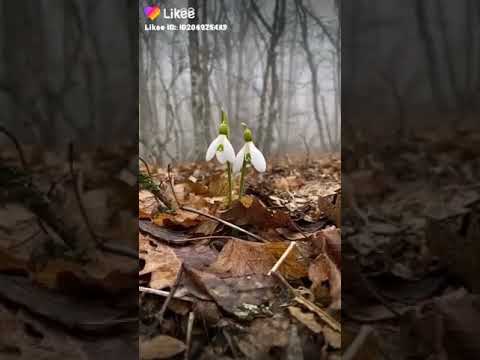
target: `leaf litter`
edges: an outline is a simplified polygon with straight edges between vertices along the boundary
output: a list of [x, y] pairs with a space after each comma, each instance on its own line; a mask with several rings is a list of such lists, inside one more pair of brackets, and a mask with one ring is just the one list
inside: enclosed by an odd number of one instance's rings
[[[165, 349], [169, 348], [172, 337], [181, 343], [175, 350], [188, 351], [191, 358], [206, 359], [278, 359], [282, 353], [296, 354], [304, 351], [304, 359], [317, 359], [322, 352], [332, 359], [340, 354], [340, 254], [341, 244], [338, 217], [338, 203], [333, 202], [340, 191], [340, 162], [338, 156], [326, 155], [311, 160], [307, 163], [286, 158], [277, 159], [267, 172], [247, 177], [246, 195], [241, 198], [234, 192], [231, 206], [226, 205], [225, 199], [228, 189], [228, 183], [221, 167], [211, 163], [184, 164], [172, 169], [149, 167], [153, 182], [164, 189], [163, 198], [176, 199], [171, 209], [155, 205], [155, 195], [142, 188], [139, 195], [140, 246], [141, 268], [139, 273], [141, 289], [152, 288], [140, 293], [140, 329], [145, 343], [165, 339]], [[166, 303], [167, 310], [161, 323], [155, 318]], [[184, 267], [179, 284], [175, 283], [181, 263]], [[151, 356], [151, 348], [146, 348], [144, 358]], [[322, 209], [319, 205], [324, 197], [327, 203]], [[196, 300], [183, 302], [182, 297]], [[163, 291], [160, 296], [151, 292]], [[140, 173], [146, 172], [141, 164]], [[293, 240], [296, 246], [289, 246]]]
[[355, 349], [357, 358], [385, 358], [386, 353], [390, 359], [421, 358], [450, 359], [479, 358], [478, 338], [480, 318], [478, 303], [480, 245], [479, 247], [480, 173], [478, 163], [479, 137], [477, 133], [458, 130], [447, 134], [419, 133], [386, 146], [378, 146], [373, 153], [357, 150], [344, 151], [342, 182], [344, 202], [342, 231], [344, 243], [342, 261], [346, 262], [344, 269], [343, 307], [346, 347]]

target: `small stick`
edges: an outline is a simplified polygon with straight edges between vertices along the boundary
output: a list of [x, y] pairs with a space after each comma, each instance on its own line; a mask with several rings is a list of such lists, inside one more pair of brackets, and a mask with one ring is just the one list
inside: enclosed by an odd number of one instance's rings
[[195, 314], [193, 311], [189, 313], [189, 315], [187, 329], [186, 344], [186, 348], [184, 358], [186, 360], [188, 360], [190, 355], [191, 343], [192, 331], [195, 318]]
[[294, 296], [296, 295], [296, 291], [286, 280], [281, 274], [275, 271], [276, 272], [272, 272], [272, 275], [274, 275]]
[[[163, 297], [167, 297], [169, 296], [169, 292], [167, 291], [159, 290], [151, 288], [139, 286], [139, 291], [144, 293], [148, 293], [161, 296]], [[198, 301], [195, 298], [187, 296], [183, 296], [173, 295], [174, 298], [190, 302], [194, 302]]]
[[373, 327], [372, 327], [368, 325], [362, 325], [359, 332], [352, 343], [351, 344], [346, 350], [342, 357], [343, 360], [350, 360], [355, 358], [359, 350], [373, 330]]
[[318, 306], [306, 299], [301, 295], [297, 294], [296, 290], [292, 287], [280, 273], [276, 271], [271, 274], [275, 275], [282, 283], [282, 284], [294, 294], [294, 300], [308, 308], [311, 311], [315, 313], [329, 326], [334, 330], [341, 333], [341, 327], [339, 323], [325, 311], [319, 308]]
[[172, 174], [171, 173], [171, 164], [168, 164], [167, 171], [168, 169], [168, 178], [170, 187], [174, 197], [176, 203], [179, 208], [181, 208], [181, 205], [176, 195], [176, 193], [174, 189], [174, 179]]
[[273, 272], [276, 272], [279, 268], [280, 266], [285, 260], [289, 254], [293, 249], [295, 246], [295, 242], [292, 241], [279, 259], [267, 274], [269, 276], [271, 276]]
[[315, 313], [328, 325], [334, 330], [338, 332], [341, 332], [341, 327], [339, 323], [329, 314], [310, 301], [306, 299], [302, 296], [298, 295], [293, 299], [297, 302], [303, 305], [309, 309], [311, 311]]
[[199, 215], [203, 216], [221, 223], [234, 229], [244, 233], [252, 237], [261, 242], [268, 243], [268, 241], [264, 239], [259, 236], [252, 233], [238, 226], [219, 218], [209, 214], [200, 211], [189, 207], [182, 206], [180, 209], [189, 212], [195, 213]]
[[159, 312], [157, 317], [159, 321], [159, 322], [160, 327], [164, 319], [164, 315], [170, 302], [174, 296], [177, 289], [180, 283], [183, 273], [184, 266], [183, 263], [182, 263], [178, 272], [174, 283], [170, 291], [170, 292], [162, 306], [162, 307]]

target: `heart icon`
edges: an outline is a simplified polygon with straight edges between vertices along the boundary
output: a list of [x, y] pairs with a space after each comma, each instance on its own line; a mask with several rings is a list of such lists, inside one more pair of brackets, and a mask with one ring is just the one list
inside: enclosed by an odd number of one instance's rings
[[157, 6], [148, 6], [144, 8], [144, 13], [148, 19], [152, 20], [152, 21], [156, 19], [160, 14], [160, 8]]

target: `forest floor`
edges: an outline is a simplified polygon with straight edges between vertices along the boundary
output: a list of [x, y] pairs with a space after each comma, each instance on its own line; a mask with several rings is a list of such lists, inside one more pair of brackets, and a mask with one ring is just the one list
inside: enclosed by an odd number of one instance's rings
[[472, 359], [480, 357], [480, 348], [478, 341], [480, 334], [480, 281], [478, 276], [480, 267], [480, 136], [474, 132], [450, 132], [443, 136], [435, 137], [429, 134], [420, 134], [406, 141], [397, 141], [380, 151], [342, 153], [343, 165], [350, 170], [342, 174], [344, 199], [348, 197], [351, 204], [343, 203], [342, 232], [344, 245], [342, 251], [343, 273], [342, 303], [344, 346], [354, 337], [358, 345], [355, 349], [356, 359]]
[[[248, 175], [246, 195], [239, 199], [235, 191], [231, 207], [226, 204], [228, 184], [224, 166], [212, 162], [186, 164], [170, 169], [142, 165], [143, 187], [139, 194], [140, 228], [139, 240], [141, 264], [140, 277], [140, 350], [143, 358], [238, 359], [318, 359], [321, 353], [325, 359], [339, 358], [341, 341], [340, 310], [341, 306], [340, 241], [340, 161], [338, 156], [327, 155], [310, 158], [288, 157], [274, 160], [265, 174], [252, 173]], [[238, 190], [238, 180], [233, 188]]]
[[53, 151], [37, 146], [17, 146], [1, 147], [0, 154], [0, 359], [101, 359], [136, 358], [138, 351], [138, 294], [137, 211], [131, 207], [137, 203], [137, 147], [122, 147], [106, 149], [82, 149], [81, 153], [72, 146], [69, 151]]

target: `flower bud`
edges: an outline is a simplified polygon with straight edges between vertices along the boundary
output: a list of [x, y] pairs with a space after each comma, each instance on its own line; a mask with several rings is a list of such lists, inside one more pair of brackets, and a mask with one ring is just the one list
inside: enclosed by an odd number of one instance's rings
[[244, 141], [247, 142], [251, 142], [253, 137], [252, 138], [252, 133], [250, 129], [249, 128], [245, 128], [244, 133]]
[[229, 133], [229, 128], [227, 124], [228, 123], [222, 122], [219, 127], [219, 134], [224, 135], [228, 137]]

